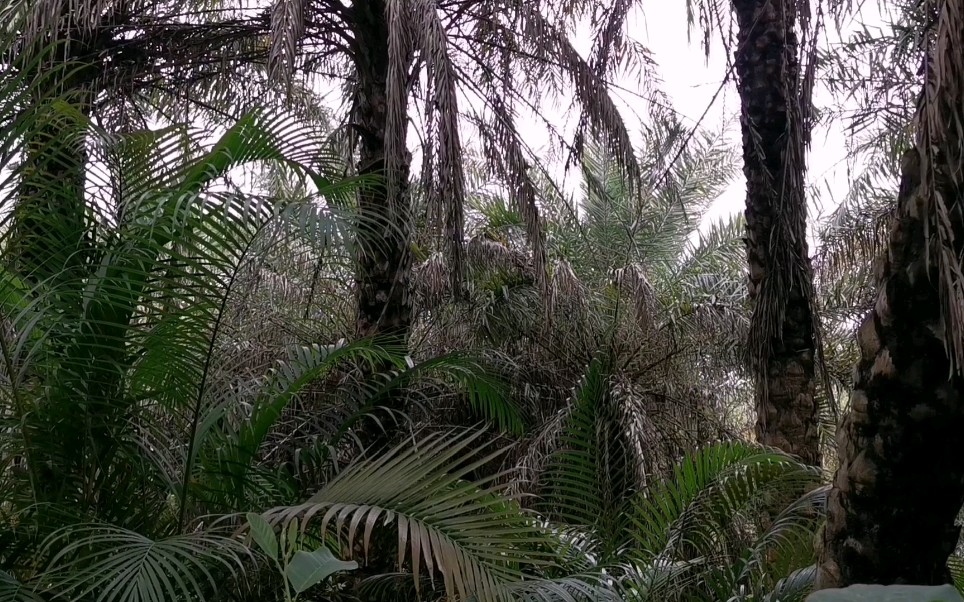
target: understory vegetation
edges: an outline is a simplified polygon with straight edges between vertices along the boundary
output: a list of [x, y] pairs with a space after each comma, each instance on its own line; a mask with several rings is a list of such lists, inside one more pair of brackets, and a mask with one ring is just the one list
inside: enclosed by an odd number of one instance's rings
[[[863, 166], [841, 203], [822, 220], [810, 220], [807, 263], [816, 328], [810, 358], [813, 433], [823, 459], [819, 465], [775, 445], [760, 412], [777, 361], [783, 341], [754, 355], [761, 327], [796, 309], [759, 316], [771, 293], [753, 290], [754, 212], [707, 218], [715, 201], [750, 169], [721, 127], [684, 121], [658, 87], [658, 67], [631, 33], [629, 2], [276, 1], [255, 7], [183, 1], [18, 0], [0, 9], [0, 124], [0, 601], [337, 601], [648, 601], [802, 602], [817, 583], [821, 549], [815, 548], [839, 462], [833, 441], [863, 350], [853, 333], [877, 300], [873, 261], [885, 246], [920, 73], [891, 69], [887, 88], [907, 107], [856, 120], [853, 155]], [[802, 32], [803, 88], [824, 79], [832, 97], [874, 112], [882, 95], [852, 96], [868, 60], [890, 67], [920, 53], [905, 37], [924, 30], [917, 2], [892, 2], [892, 25], [876, 36], [857, 34], [832, 57], [807, 36], [823, 36], [817, 22], [791, 24]], [[572, 104], [569, 128], [549, 129], [558, 157], [538, 156], [520, 126], [560, 100]], [[708, 36], [727, 35], [729, 1], [691, 6]], [[612, 81], [629, 73], [646, 95], [633, 126]], [[855, 19], [845, 3], [812, 3], [819, 13]], [[579, 25], [592, 31], [591, 51], [575, 50]], [[925, 2], [933, 12], [962, 6], [961, 1]], [[320, 90], [340, 86], [341, 104], [333, 105]], [[842, 101], [819, 118], [845, 120]], [[964, 564], [952, 555], [948, 577]]]

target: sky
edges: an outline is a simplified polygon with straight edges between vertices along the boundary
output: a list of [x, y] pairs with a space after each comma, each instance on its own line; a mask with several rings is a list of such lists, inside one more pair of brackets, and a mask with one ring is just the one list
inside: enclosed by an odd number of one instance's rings
[[[727, 71], [727, 54], [719, 39], [714, 40], [708, 60], [701, 45], [700, 31], [692, 32], [692, 41], [687, 40], [686, 0], [666, 0], [662, 2], [646, 3], [637, 38], [649, 47], [660, 67], [665, 89], [674, 102], [674, 106], [687, 123], [694, 123], [709, 105]], [[810, 184], [820, 184], [831, 193], [810, 199], [811, 222], [835, 207], [835, 199], [843, 198], [847, 188], [847, 139], [843, 124], [834, 123], [818, 127], [813, 133], [811, 151], [808, 158]], [[711, 127], [719, 127], [726, 119], [733, 120], [739, 116], [739, 98], [732, 80], [711, 108], [704, 123]], [[745, 182], [741, 173], [713, 206], [706, 217], [709, 221], [742, 209], [744, 201]], [[881, 23], [876, 3], [865, 3], [857, 19], [870, 24]], [[828, 24], [826, 32], [830, 45], [846, 38], [849, 28], [838, 32], [832, 24]], [[833, 99], [829, 92], [818, 84], [814, 97], [817, 106], [828, 105]], [[732, 121], [729, 137], [738, 149], [740, 141], [738, 122]]]
[[[669, 96], [684, 125], [694, 126], [706, 111], [701, 126], [715, 132], [726, 126], [726, 138], [739, 157], [741, 140], [738, 121], [740, 104], [734, 80], [721, 87], [728, 70], [729, 57], [719, 38], [713, 38], [708, 58], [702, 45], [702, 34], [697, 27], [689, 33], [685, 0], [660, 0], [645, 3], [630, 17], [628, 27], [631, 37], [646, 46], [652, 54], [662, 81], [660, 87]], [[808, 182], [823, 191], [819, 196], [811, 195], [809, 213], [811, 226], [835, 207], [848, 189], [847, 140], [845, 124], [831, 123], [818, 126], [813, 133], [809, 160]], [[704, 229], [721, 218], [742, 210], [745, 199], [745, 182], [741, 170], [729, 187], [713, 204], [704, 219]], [[883, 23], [876, 3], [864, 2], [858, 14], [838, 30], [829, 18], [825, 30], [826, 44], [834, 45], [847, 38], [851, 30], [861, 22], [872, 27]], [[622, 111], [629, 129], [634, 130], [632, 111], [639, 109], [640, 101], [633, 96], [642, 86], [631, 78], [623, 78], [613, 83], [627, 91], [613, 90], [613, 94], [628, 111]], [[545, 148], [551, 144], [546, 134], [520, 120], [523, 138], [541, 140]], [[818, 107], [830, 105], [834, 99], [828, 90], [818, 82], [813, 100]], [[593, 41], [587, 32], [578, 32], [574, 40], [576, 48], [586, 57]], [[550, 109], [548, 119], [561, 124], [561, 113], [553, 115]], [[563, 188], [572, 192], [574, 183], [570, 181]]]

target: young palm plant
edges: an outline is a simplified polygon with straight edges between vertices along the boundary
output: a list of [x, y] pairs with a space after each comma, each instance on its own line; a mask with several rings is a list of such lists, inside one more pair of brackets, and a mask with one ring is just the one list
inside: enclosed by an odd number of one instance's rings
[[[710, 441], [742, 422], [737, 415], [720, 416], [740, 406], [740, 399], [722, 399], [717, 392], [738, 390], [742, 375], [736, 347], [746, 324], [738, 219], [698, 233], [701, 216], [731, 175], [733, 163], [718, 138], [699, 134], [693, 139], [676, 123], [665, 117], [652, 126], [642, 158], [680, 155], [674, 164], [640, 161], [653, 188], [637, 193], [628, 188], [614, 161], [600, 147], [590, 148], [584, 161], [584, 200], [578, 208], [559, 199], [549, 187], [541, 196], [551, 262], [549, 296], [540, 295], [536, 265], [529, 255], [524, 219], [501, 196], [482, 187], [474, 196], [469, 228], [467, 302], [453, 302], [446, 276], [447, 264], [439, 255], [427, 257], [418, 270], [420, 316], [414, 333], [424, 347], [413, 352], [427, 354], [482, 347], [507, 359], [514, 396], [534, 427], [550, 424], [569, 403], [571, 391], [594, 359], [602, 357], [620, 394], [645, 406], [650, 425], [637, 434], [661, 451], [646, 457], [657, 474], [698, 441]], [[694, 383], [694, 369], [704, 381]]]
[[[338, 450], [349, 428], [384, 393], [405, 379], [358, 381], [355, 403], [346, 385], [341, 406], [330, 410], [331, 428], [314, 430], [314, 441], [300, 450], [324, 470], [305, 477], [296, 466], [265, 460], [265, 443], [278, 435], [279, 422], [310, 384], [327, 374], [365, 364], [406, 366], [399, 355], [363, 341], [350, 344], [290, 344], [276, 367], [255, 378], [237, 368], [242, 351], [230, 344], [244, 281], [276, 248], [323, 250], [352, 240], [358, 222], [324, 204], [371, 182], [328, 180], [319, 167], [324, 142], [298, 123], [263, 112], [249, 113], [197, 160], [184, 159], [182, 149], [193, 137], [181, 126], [121, 135], [101, 131], [67, 103], [53, 102], [36, 110], [69, 124], [76, 137], [58, 144], [85, 144], [96, 161], [85, 164], [88, 182], [83, 199], [62, 197], [78, 189], [50, 186], [47, 198], [85, 208], [88, 233], [82, 237], [59, 237], [65, 246], [75, 239], [82, 258], [69, 248], [51, 256], [42, 269], [25, 273], [5, 247], [3, 275], [2, 394], [0, 567], [3, 591], [28, 599], [197, 600], [242, 595], [249, 590], [245, 576], [268, 564], [236, 535], [240, 513], [304, 501], [306, 487], [317, 492], [310, 502], [386, 508], [365, 523], [366, 542], [377, 518], [405, 527], [425, 523], [423, 546], [435, 559], [433, 540], [448, 525], [470, 525], [450, 512], [456, 507], [484, 525], [496, 520], [502, 527], [445, 546], [444, 576], [463, 571], [453, 587], [483, 587], [488, 595], [518, 569], [519, 560], [502, 560], [471, 551], [493, 549], [497, 541], [520, 548], [539, 531], [484, 482], [463, 485], [458, 466], [473, 465], [466, 450], [474, 436], [421, 437], [380, 458], [340, 467]], [[225, 179], [234, 168], [256, 161], [282, 162], [308, 176], [313, 193], [300, 199], [236, 193]], [[296, 567], [318, 558], [325, 543], [343, 552], [325, 531], [301, 528], [297, 540], [285, 579], [297, 592], [311, 584]], [[427, 487], [395, 492], [385, 474], [424, 479]], [[38, 182], [27, 161], [12, 177]], [[280, 586], [257, 599], [283, 599]], [[110, 206], [99, 205], [97, 192], [109, 192]], [[44, 230], [74, 226], [50, 219]], [[14, 231], [5, 228], [5, 246]]]

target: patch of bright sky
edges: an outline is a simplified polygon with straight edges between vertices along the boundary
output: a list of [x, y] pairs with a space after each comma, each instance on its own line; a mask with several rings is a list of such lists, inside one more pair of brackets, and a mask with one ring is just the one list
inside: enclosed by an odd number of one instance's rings
[[[647, 2], [629, 18], [630, 35], [649, 49], [658, 67], [661, 88], [670, 98], [684, 125], [695, 126], [705, 112], [701, 126], [711, 131], [724, 131], [726, 140], [739, 155], [741, 141], [738, 120], [740, 106], [734, 80], [721, 87], [732, 59], [717, 36], [712, 38], [708, 57], [702, 46], [702, 32], [695, 28], [689, 37], [685, 0], [663, 0], [658, 2]], [[810, 225], [836, 207], [848, 190], [847, 139], [845, 124], [837, 122], [819, 124], [812, 135], [808, 176], [810, 186], [823, 192], [810, 196]], [[741, 170], [729, 186], [711, 206], [704, 218], [703, 229], [720, 219], [742, 210], [745, 202], [745, 181]], [[883, 22], [877, 3], [865, 2], [858, 13], [838, 30], [831, 22], [826, 25], [824, 44], [831, 48], [847, 38], [858, 24], [879, 25]], [[614, 82], [613, 94], [618, 100], [629, 128], [633, 130], [633, 110], [643, 104], [633, 93], [641, 88], [640, 82], [632, 77], [624, 77]], [[834, 103], [833, 95], [818, 81], [813, 98], [817, 107], [827, 107]], [[591, 45], [588, 35], [577, 35], [576, 46], [586, 56]]]
[[[729, 58], [719, 38], [713, 38], [708, 59], [701, 48], [700, 31], [694, 31], [692, 42], [687, 41], [686, 9], [684, 0], [649, 3], [638, 37], [653, 53], [664, 80], [663, 87], [673, 100], [675, 109], [684, 117], [685, 122], [693, 124], [708, 107], [728, 69]], [[813, 133], [808, 162], [808, 180], [811, 185], [824, 191], [820, 196], [811, 196], [809, 211], [811, 223], [835, 208], [848, 190], [847, 149], [848, 141], [844, 123], [832, 122], [819, 124]], [[858, 23], [877, 25], [883, 22], [877, 3], [865, 2], [856, 16], [839, 30], [831, 23], [827, 24], [824, 43], [832, 48], [848, 37]], [[711, 207], [706, 217], [707, 223], [742, 209], [745, 199], [745, 180], [741, 173]], [[711, 128], [739, 116], [739, 100], [734, 83], [730, 82], [710, 109], [704, 123]], [[834, 102], [832, 95], [819, 80], [813, 93], [816, 107], [826, 107]], [[737, 149], [740, 144], [739, 127], [728, 129], [728, 136]]]

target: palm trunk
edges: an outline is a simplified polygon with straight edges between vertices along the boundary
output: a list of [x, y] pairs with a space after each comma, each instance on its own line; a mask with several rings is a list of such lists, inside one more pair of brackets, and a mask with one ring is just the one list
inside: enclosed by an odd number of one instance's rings
[[[354, 37], [353, 51], [357, 75], [354, 112], [354, 126], [358, 132], [359, 150], [357, 169], [360, 176], [374, 176], [374, 183], [364, 183], [358, 194], [360, 220], [356, 266], [356, 336], [373, 337], [379, 344], [396, 352], [404, 352], [411, 326], [413, 311], [409, 287], [412, 269], [411, 240], [411, 212], [408, 195], [408, 181], [411, 156], [406, 149], [389, 149], [391, 107], [388, 90], [392, 65], [389, 44], [390, 26], [384, 0], [369, 0], [353, 4], [352, 13]], [[385, 430], [405, 407], [405, 397], [391, 393], [377, 401], [379, 406], [390, 410], [390, 415], [381, 421], [366, 419], [356, 430], [355, 435], [362, 446], [371, 452], [386, 445], [391, 440], [391, 433]], [[407, 127], [407, 115], [403, 108], [401, 118], [403, 128]], [[404, 156], [388, 156], [392, 151], [399, 152]], [[376, 372], [390, 366], [374, 366]]]
[[[857, 583], [941, 584], [950, 582], [945, 562], [957, 544], [960, 530], [954, 523], [964, 501], [964, 419], [960, 394], [964, 381], [958, 376], [948, 379], [951, 368], [942, 337], [940, 298], [934, 284], [939, 274], [925, 259], [926, 235], [924, 218], [916, 209], [919, 174], [915, 151], [911, 151], [914, 159], [905, 161], [898, 216], [891, 234], [889, 252], [880, 265], [878, 302], [859, 328], [860, 357], [850, 407], [838, 434], [839, 463], [828, 502], [829, 515], [823, 533], [818, 587], [834, 587]], [[957, 220], [958, 241], [964, 234], [964, 221]]]
[[877, 302], [858, 330], [860, 354], [850, 408], [838, 434], [839, 465], [828, 500], [828, 518], [820, 537], [817, 588], [842, 587], [856, 583], [933, 585], [952, 582], [946, 565], [959, 540], [960, 528], [954, 524], [964, 502], [964, 382], [961, 359], [964, 336], [961, 323], [962, 295], [961, 257], [964, 250], [964, 185], [961, 180], [963, 137], [959, 125], [964, 117], [964, 0], [941, 1], [932, 58], [917, 115], [917, 149], [907, 152], [888, 249], [879, 266]]
[[742, 107], [744, 173], [747, 180], [746, 216], [749, 292], [754, 308], [750, 345], [751, 363], [756, 378], [757, 436], [760, 442], [797, 456], [809, 464], [820, 464], [818, 410], [815, 398], [815, 369], [816, 341], [812, 303], [812, 272], [806, 242], [806, 202], [804, 194], [804, 160], [799, 91], [800, 83], [793, 0], [732, 0], [740, 24], [736, 64]]
[[[411, 212], [408, 202], [408, 182], [410, 155], [406, 152], [403, 160], [388, 161], [386, 155], [386, 129], [388, 121], [389, 35], [385, 3], [381, 0], [354, 3], [355, 55], [358, 78], [355, 100], [355, 123], [360, 140], [357, 170], [360, 175], [375, 175], [383, 180], [377, 184], [364, 186], [357, 197], [362, 223], [359, 234], [359, 248], [356, 271], [357, 336], [377, 336], [390, 345], [405, 345], [410, 328], [412, 317], [412, 299], [409, 291], [412, 263], [410, 246]], [[392, 164], [394, 169], [385, 169]]]

